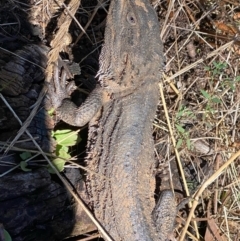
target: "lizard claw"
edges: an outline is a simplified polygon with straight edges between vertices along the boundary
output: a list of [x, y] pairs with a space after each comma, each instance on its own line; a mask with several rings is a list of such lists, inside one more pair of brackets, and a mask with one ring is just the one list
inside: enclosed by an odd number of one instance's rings
[[66, 90], [69, 96], [77, 89], [77, 86], [76, 86], [74, 81], [71, 81], [67, 84], [66, 89]]
[[[74, 81], [72, 81], [67, 84], [66, 85], [67, 74], [66, 70], [60, 66], [59, 68], [59, 63], [57, 63], [56, 65], [55, 63], [54, 69], [53, 80], [49, 87], [51, 98], [52, 104], [55, 109], [59, 108], [61, 105], [63, 100], [65, 99], [69, 99], [72, 93], [76, 88]], [[61, 77], [60, 75], [61, 73]]]

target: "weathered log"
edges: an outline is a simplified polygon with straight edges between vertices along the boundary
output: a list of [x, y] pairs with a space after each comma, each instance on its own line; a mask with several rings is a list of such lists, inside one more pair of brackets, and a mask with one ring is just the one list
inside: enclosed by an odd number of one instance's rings
[[60, 240], [61, 238], [70, 234], [75, 222], [74, 213], [74, 209], [69, 200], [65, 188], [51, 180], [51, 176], [45, 168], [35, 170], [32, 172], [20, 172], [1, 178], [0, 191], [0, 223], [2, 223], [13, 239], [17, 241], [24, 240]]

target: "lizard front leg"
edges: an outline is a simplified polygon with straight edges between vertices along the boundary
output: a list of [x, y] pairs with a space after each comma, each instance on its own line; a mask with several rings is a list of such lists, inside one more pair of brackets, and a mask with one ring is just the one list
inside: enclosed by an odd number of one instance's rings
[[64, 68], [62, 68], [61, 73], [61, 78], [60, 75], [60, 69], [57, 63], [54, 68], [54, 75], [53, 80], [49, 87], [51, 101], [54, 108], [55, 108], [56, 112], [60, 119], [69, 124], [75, 126], [83, 126], [89, 122], [98, 112], [101, 108], [103, 104], [104, 98], [104, 92], [100, 86], [96, 87], [88, 97], [84, 103], [79, 107], [78, 107], [71, 101], [70, 96], [75, 88], [72, 84], [74, 82], [70, 82], [67, 86], [66, 83], [67, 74]]

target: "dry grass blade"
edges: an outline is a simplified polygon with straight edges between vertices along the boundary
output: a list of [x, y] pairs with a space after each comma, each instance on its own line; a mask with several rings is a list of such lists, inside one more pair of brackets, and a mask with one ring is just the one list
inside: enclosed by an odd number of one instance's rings
[[84, 34], [86, 34], [86, 32], [85, 32], [89, 26], [97, 12], [99, 8], [103, 6], [103, 4], [104, 0], [102, 0], [98, 2], [98, 4], [94, 9], [93, 14], [92, 12], [91, 16], [88, 21], [84, 28], [84, 31], [81, 32], [74, 43], [74, 45], [76, 45], [83, 35]]
[[[17, 169], [22, 165], [20, 164], [17, 165], [12, 168], [11, 168], [7, 171], [1, 174], [0, 173], [0, 178]], [[41, 154], [39, 153], [38, 153], [34, 155], [30, 158], [24, 161], [27, 163], [32, 160], [33, 160]]]
[[206, 60], [220, 53], [233, 45], [234, 41], [235, 40], [233, 40], [229, 42], [208, 54], [207, 55], [205, 58], [202, 58], [196, 61], [190, 65], [187, 66], [179, 71], [173, 75], [167, 78], [165, 81], [169, 82], [179, 76], [192, 69], [198, 65], [198, 64], [202, 63]]
[[[191, 217], [191, 221], [197, 220], [199, 236], [205, 240], [218, 239], [232, 240], [239, 239], [239, 216], [238, 212], [240, 204], [238, 195], [239, 187], [239, 160], [233, 162], [230, 168], [211, 185], [206, 185], [208, 178], [213, 175], [214, 170], [218, 170], [217, 164], [218, 156], [222, 156], [219, 166], [229, 159], [229, 153], [237, 153], [240, 147], [239, 114], [239, 100], [240, 82], [239, 59], [240, 52], [239, 41], [239, 10], [235, 1], [224, 1], [220, 3], [216, 1], [189, 1], [183, 0], [165, 2], [155, 1], [153, 5], [157, 11], [162, 28], [161, 34], [164, 44], [164, 52], [167, 60], [166, 71], [163, 82], [168, 83], [164, 88], [165, 104], [163, 98], [158, 109], [168, 110], [168, 117], [157, 116], [155, 126], [162, 126], [162, 117], [166, 123], [171, 121], [171, 132], [168, 124], [169, 132], [165, 130], [166, 126], [156, 129], [156, 146], [160, 146], [157, 154], [162, 163], [161, 157], [166, 160], [181, 159], [184, 173], [187, 181], [178, 177], [172, 179], [180, 182], [179, 186], [175, 185], [175, 190], [181, 193], [188, 187], [191, 197], [201, 185], [206, 187], [195, 211], [195, 217]], [[195, 231], [192, 227], [187, 231], [187, 227], [183, 230], [188, 238], [199, 240], [195, 225]], [[207, 211], [206, 203], [212, 203], [213, 207]], [[170, 135], [172, 139], [172, 146], [167, 144]], [[212, 236], [208, 233], [211, 229], [217, 231]], [[174, 174], [176, 167], [171, 167]], [[177, 241], [180, 235], [176, 234]], [[177, 142], [177, 153], [175, 147]], [[181, 235], [181, 226], [179, 231]]]
[[45, 95], [47, 90], [46, 87], [44, 87], [39, 95], [37, 102], [36, 102], [34, 107], [29, 116], [24, 123], [22, 123], [11, 107], [8, 104], [4, 97], [0, 93], [0, 97], [6, 105], [11, 111], [15, 117], [19, 122], [21, 126], [20, 131], [19, 129], [18, 133], [14, 139], [13, 139], [11, 143], [5, 151], [4, 153], [6, 154], [11, 148], [14, 144], [21, 136], [26, 130], [29, 125], [36, 114], [43, 99]]
[[[172, 126], [169, 119], [168, 113], [164, 96], [163, 91], [163, 87], [161, 82], [159, 85], [161, 97], [164, 109], [165, 114], [167, 121], [170, 134], [174, 149], [174, 150], [176, 157], [178, 165], [180, 171], [184, 186], [185, 191], [188, 197], [189, 196], [190, 196], [189, 190], [187, 184], [185, 176], [180, 159], [180, 156], [176, 146], [176, 143], [171, 126]], [[197, 236], [198, 239], [199, 237], [198, 230], [196, 222], [194, 220], [194, 226]], [[191, 205], [193, 204], [189, 203], [189, 207], [193, 206]]]
[[194, 196], [194, 200], [189, 214], [183, 230], [179, 241], [183, 241], [185, 237], [189, 224], [191, 220], [194, 216], [194, 212], [197, 205], [200, 197], [204, 190], [218, 178], [226, 168], [240, 156], [240, 149], [239, 151], [232, 155], [232, 157], [223, 165], [207, 180], [202, 184], [200, 188]]

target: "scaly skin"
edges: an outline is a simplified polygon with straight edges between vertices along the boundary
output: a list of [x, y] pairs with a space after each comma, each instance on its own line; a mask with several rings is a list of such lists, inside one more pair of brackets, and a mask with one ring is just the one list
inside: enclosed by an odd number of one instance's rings
[[[175, 212], [175, 204], [173, 195], [168, 193], [164, 195], [158, 207], [153, 221], [152, 214], [155, 204], [154, 198], [155, 180], [153, 170], [155, 165], [154, 152], [154, 145], [152, 137], [152, 123], [157, 107], [159, 97], [157, 84], [161, 79], [161, 73], [164, 59], [162, 51], [162, 43], [160, 37], [160, 28], [155, 11], [147, 0], [113, 0], [109, 9], [105, 34], [105, 42], [100, 57], [100, 69], [98, 73], [100, 85], [87, 99], [85, 103], [78, 108], [70, 100], [64, 83], [59, 84], [57, 73], [55, 79], [55, 89], [51, 88], [53, 105], [61, 119], [72, 125], [81, 126], [90, 121], [89, 125], [88, 150], [87, 163], [89, 168], [106, 178], [100, 178], [99, 175], [88, 174], [88, 190], [91, 197], [95, 215], [109, 233], [114, 240], [139, 241], [166, 240], [168, 235], [172, 231]], [[171, 203], [169, 211], [167, 202]]]
[[[147, 85], [129, 95], [124, 97], [117, 98], [107, 103], [103, 108], [102, 118], [99, 121], [96, 129], [96, 121], [90, 121], [88, 167], [95, 172], [105, 176], [108, 179], [102, 179], [98, 176], [89, 174], [88, 179], [95, 214], [114, 240], [121, 240], [142, 241], [159, 240], [151, 217], [151, 213], [155, 205], [154, 199], [155, 179], [152, 173], [155, 165], [154, 152], [154, 145], [152, 137], [152, 123], [157, 105], [158, 101], [158, 89], [156, 85]], [[97, 136], [94, 135], [97, 130]]]

